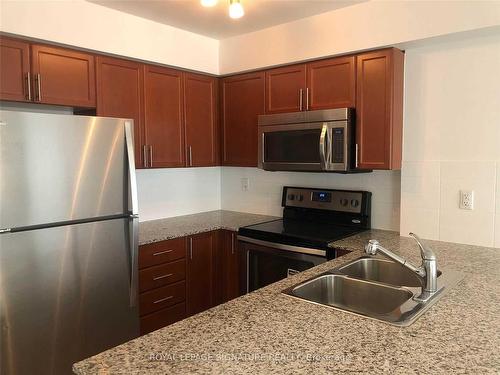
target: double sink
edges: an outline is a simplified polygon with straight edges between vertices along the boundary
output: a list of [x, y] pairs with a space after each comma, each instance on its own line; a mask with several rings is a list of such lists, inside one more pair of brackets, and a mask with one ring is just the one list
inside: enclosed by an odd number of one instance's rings
[[282, 292], [288, 295], [310, 302], [370, 318], [380, 320], [398, 326], [407, 326], [411, 324], [436, 302], [446, 291], [456, 285], [461, 279], [461, 274], [451, 270], [444, 269], [437, 273], [437, 282], [438, 288], [431, 298], [425, 301], [418, 298], [421, 294], [424, 286], [423, 281], [417, 274], [393, 261], [371, 256], [363, 256], [355, 260], [340, 266], [288, 289]]

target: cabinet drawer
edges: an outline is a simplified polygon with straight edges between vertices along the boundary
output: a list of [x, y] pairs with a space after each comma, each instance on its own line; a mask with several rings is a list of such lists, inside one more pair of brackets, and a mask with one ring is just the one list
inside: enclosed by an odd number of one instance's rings
[[139, 257], [139, 268], [144, 268], [179, 259], [184, 258], [186, 250], [186, 242], [184, 237], [170, 240], [162, 241], [150, 244], [140, 246]]
[[141, 317], [140, 322], [140, 327], [141, 335], [143, 335], [166, 326], [174, 323], [185, 318], [186, 316], [186, 307], [184, 302], [165, 309], [163, 309], [145, 316]]
[[176, 283], [139, 294], [140, 312], [141, 315], [145, 315], [155, 311], [157, 311], [184, 301], [186, 292], [185, 287], [185, 282], [183, 281]]
[[185, 259], [181, 259], [176, 261], [155, 266], [145, 269], [139, 270], [139, 291], [142, 292], [176, 282], [181, 281], [185, 279]]

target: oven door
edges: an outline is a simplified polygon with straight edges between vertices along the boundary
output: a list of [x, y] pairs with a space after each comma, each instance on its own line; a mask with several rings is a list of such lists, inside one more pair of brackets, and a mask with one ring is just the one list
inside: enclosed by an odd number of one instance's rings
[[265, 170], [278, 171], [346, 171], [349, 167], [349, 148], [350, 136], [348, 126], [348, 121], [335, 121], [333, 122], [320, 122], [264, 126], [259, 126], [259, 167]]
[[[241, 280], [246, 286], [246, 293], [253, 291], [295, 274], [303, 271], [325, 262], [329, 259], [325, 256], [316, 255], [286, 250], [284, 250], [285, 246], [277, 243], [275, 247], [270, 247], [274, 245], [265, 246], [253, 243], [245, 242], [240, 242], [240, 246], [244, 251], [245, 259], [244, 266], [246, 269], [242, 270], [246, 276], [246, 280]], [[321, 250], [309, 249], [313, 252], [324, 252]], [[277, 248], [278, 246], [284, 249]]]

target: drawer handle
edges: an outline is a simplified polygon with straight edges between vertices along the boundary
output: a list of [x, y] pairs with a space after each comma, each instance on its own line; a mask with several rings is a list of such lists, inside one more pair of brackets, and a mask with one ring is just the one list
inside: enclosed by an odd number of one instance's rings
[[173, 275], [172, 273], [168, 274], [167, 274], [159, 276], [153, 278], [153, 281], [155, 281], [165, 278], [169, 277]]
[[173, 296], [169, 296], [155, 301], [152, 303], [155, 304], [160, 303], [171, 299], [175, 297]]
[[158, 252], [151, 254], [154, 256], [156, 256], [172, 252], [174, 250], [167, 250]]

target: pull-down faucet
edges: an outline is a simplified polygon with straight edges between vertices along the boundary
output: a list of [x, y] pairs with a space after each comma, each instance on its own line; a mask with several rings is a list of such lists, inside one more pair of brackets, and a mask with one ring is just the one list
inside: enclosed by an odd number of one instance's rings
[[404, 258], [382, 247], [377, 240], [370, 240], [365, 247], [365, 252], [370, 255], [376, 255], [378, 252], [387, 257], [409, 269], [418, 275], [423, 280], [424, 284], [422, 294], [414, 299], [421, 301], [426, 301], [437, 292], [437, 260], [435, 254], [428, 246], [424, 245], [419, 237], [413, 233], [408, 233], [417, 243], [420, 249], [422, 259], [422, 263], [418, 268]]

